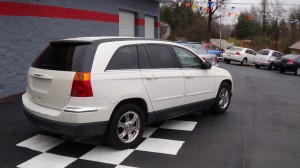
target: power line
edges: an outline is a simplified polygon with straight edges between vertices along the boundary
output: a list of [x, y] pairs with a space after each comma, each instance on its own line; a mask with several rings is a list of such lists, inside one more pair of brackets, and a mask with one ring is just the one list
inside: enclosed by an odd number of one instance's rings
[[[233, 4], [246, 5], [250, 5], [248, 4], [252, 5], [250, 4], [255, 5], [261, 5], [261, 3], [225, 3], [228, 4]], [[295, 6], [299, 6], [300, 4], [280, 4], [268, 3], [268, 5], [282, 5]]]

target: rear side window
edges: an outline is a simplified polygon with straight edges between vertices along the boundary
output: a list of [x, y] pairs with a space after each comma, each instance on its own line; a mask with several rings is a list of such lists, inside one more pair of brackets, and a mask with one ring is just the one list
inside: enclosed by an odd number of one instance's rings
[[145, 46], [140, 46], [139, 49], [139, 59], [140, 69], [148, 69], [152, 68], [151, 62], [147, 52]]
[[175, 68], [176, 66], [171, 52], [169, 48], [169, 46], [165, 45], [150, 44], [146, 46], [147, 51], [150, 57], [150, 58], [152, 65], [153, 68]]
[[138, 69], [138, 57], [137, 48], [134, 44], [134, 46], [126, 46], [118, 49], [112, 57], [106, 69], [108, 70], [127, 69]]
[[49, 70], [68, 71], [78, 71], [82, 70], [84, 65], [85, 55], [86, 50], [89, 43], [83, 43], [85, 42], [81, 43], [53, 43], [48, 46], [38, 57], [33, 63], [31, 66], [35, 68], [45, 69]]

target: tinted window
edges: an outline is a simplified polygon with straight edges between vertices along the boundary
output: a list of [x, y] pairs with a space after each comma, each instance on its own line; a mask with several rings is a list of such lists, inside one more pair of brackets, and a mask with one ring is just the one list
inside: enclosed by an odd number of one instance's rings
[[268, 55], [270, 51], [268, 50], [263, 49], [259, 51], [258, 50], [258, 54], [263, 55]]
[[87, 48], [88, 44], [86, 43], [52, 43], [39, 55], [37, 59], [33, 62], [32, 67], [43, 69], [53, 70], [66, 71], [79, 71], [83, 69], [85, 57], [85, 52]]
[[139, 59], [140, 69], [147, 69], [152, 68], [150, 59], [147, 52], [145, 48], [145, 46], [140, 46], [139, 49]]
[[150, 44], [152, 45], [147, 45], [146, 47], [148, 54], [149, 54], [153, 69], [154, 68], [175, 68], [176, 66], [174, 61], [173, 58], [172, 54], [169, 48], [169, 46], [165, 45], [154, 45]]
[[256, 53], [252, 50], [250, 50], [250, 52], [252, 55], [256, 55]]
[[294, 60], [298, 59], [300, 55], [294, 55], [291, 54], [283, 56], [283, 58], [287, 59], [291, 59]]
[[138, 69], [138, 60], [137, 47], [135, 46], [126, 46], [117, 50], [111, 59], [107, 67], [107, 70], [126, 69]]
[[191, 52], [185, 49], [178, 47], [172, 47], [174, 50], [183, 68], [200, 68], [200, 66], [202, 62], [199, 57], [198, 57]]
[[273, 52], [272, 56], [276, 57], [280, 57], [282, 55], [280, 53], [274, 52]]

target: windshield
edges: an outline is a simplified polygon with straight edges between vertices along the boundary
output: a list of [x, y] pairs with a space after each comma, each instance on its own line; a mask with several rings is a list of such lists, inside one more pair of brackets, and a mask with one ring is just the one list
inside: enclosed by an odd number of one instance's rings
[[183, 45], [189, 48], [198, 54], [207, 54], [207, 52], [203, 47], [201, 44], [192, 44], [184, 43], [181, 45]]
[[263, 49], [259, 51], [258, 54], [263, 55], [268, 55], [270, 51], [271, 50], [267, 50]]

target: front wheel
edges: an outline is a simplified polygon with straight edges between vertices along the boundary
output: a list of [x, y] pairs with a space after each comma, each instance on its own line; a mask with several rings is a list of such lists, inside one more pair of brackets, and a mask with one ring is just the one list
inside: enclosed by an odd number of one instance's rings
[[228, 83], [221, 83], [221, 84], [219, 88], [217, 96], [214, 104], [211, 110], [214, 114], [221, 114], [225, 113], [229, 106], [231, 98], [230, 87]]
[[280, 73], [283, 73], [281, 74], [285, 73], [285, 70], [284, 69], [279, 69]]
[[227, 64], [230, 64], [231, 60], [226, 60], [228, 59], [224, 60]]
[[125, 104], [118, 108], [114, 113], [111, 119], [107, 130], [106, 131], [106, 142], [112, 146], [118, 149], [123, 149], [132, 148], [137, 146], [141, 140], [145, 127], [145, 117], [143, 112], [140, 107], [134, 104]]
[[275, 70], [274, 63], [271, 63], [268, 68], [270, 69], [268, 70]]

